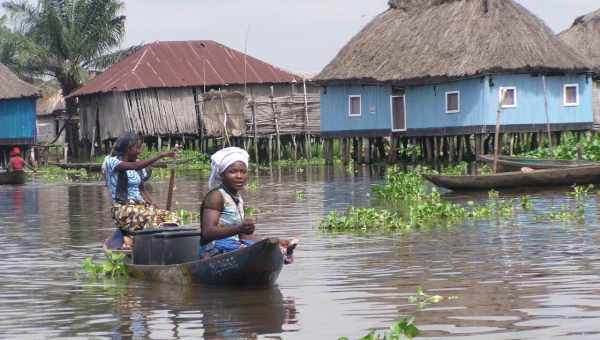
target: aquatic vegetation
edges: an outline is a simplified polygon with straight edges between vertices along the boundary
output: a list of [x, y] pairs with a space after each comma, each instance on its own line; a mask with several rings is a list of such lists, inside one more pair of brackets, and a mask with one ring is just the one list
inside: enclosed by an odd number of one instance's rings
[[82, 263], [82, 269], [86, 272], [91, 276], [95, 278], [99, 276], [105, 276], [113, 278], [127, 277], [128, 273], [124, 263], [125, 253], [111, 252], [107, 252], [107, 259], [101, 263], [95, 263], [91, 257], [86, 258]]
[[[388, 330], [380, 332], [373, 330], [366, 335], [360, 338], [360, 340], [410, 340], [422, 334], [415, 324], [415, 317], [411, 315], [406, 317], [392, 325]], [[438, 295], [433, 295], [427, 294], [421, 287], [417, 287], [415, 295], [409, 297], [409, 303], [416, 305], [417, 310], [421, 310], [428, 305], [440, 303], [441, 302], [447, 300], [457, 299], [457, 297], [445, 297]], [[341, 337], [337, 340], [349, 340], [349, 337]]]
[[450, 166], [443, 171], [442, 174], [451, 176], [466, 175], [468, 174], [468, 168], [469, 164], [468, 163], [464, 161], [452, 166]]
[[385, 209], [365, 208], [359, 208], [349, 207], [347, 211], [343, 214], [334, 211], [327, 215], [319, 225], [320, 229], [332, 232], [348, 231], [352, 230], [358, 232], [371, 230], [390, 231], [401, 231], [410, 229], [410, 224], [406, 223], [402, 217], [398, 214]]
[[426, 195], [425, 190], [425, 182], [422, 174], [429, 170], [425, 168], [417, 167], [414, 171], [408, 172], [402, 172], [400, 168], [395, 166], [388, 169], [388, 173], [386, 177], [385, 184], [376, 186], [373, 189], [376, 199], [382, 202], [394, 202], [419, 199]]
[[83, 169], [65, 169], [55, 166], [43, 166], [38, 168], [34, 174], [33, 173], [34, 178], [41, 180], [41, 181], [50, 183], [57, 182], [70, 182], [84, 180], [98, 180], [101, 178], [101, 174], [97, 173], [90, 173]]
[[354, 231], [363, 232], [368, 230], [379, 231], [402, 231], [418, 227], [451, 226], [466, 220], [488, 219], [492, 217], [503, 219], [508, 219], [514, 216], [514, 208], [516, 200], [501, 199], [497, 191], [491, 190], [488, 194], [488, 201], [484, 204], [476, 204], [471, 201], [465, 205], [451, 202], [443, 199], [440, 193], [434, 187], [428, 193], [421, 173], [428, 170], [420, 168], [413, 172], [402, 172], [396, 167], [390, 169], [385, 184], [372, 188], [379, 208], [355, 208], [351, 207], [343, 214], [333, 211], [321, 222], [320, 229], [328, 231]]
[[408, 300], [410, 304], [415, 304], [420, 311], [429, 305], [439, 303], [445, 300], [454, 300], [459, 298], [455, 296], [446, 297], [439, 295], [431, 295], [425, 292], [422, 287], [417, 287], [415, 295], [410, 296]]
[[[370, 332], [366, 335], [360, 338], [360, 340], [401, 340], [405, 339], [410, 340], [420, 335], [421, 331], [414, 325], [415, 317], [407, 317], [397, 322], [390, 327], [387, 331], [378, 333], [374, 330]], [[337, 340], [349, 340], [349, 337], [341, 337]]]
[[299, 200], [304, 200], [305, 198], [305, 192], [303, 191], [296, 191], [295, 194], [296, 199]]
[[577, 200], [581, 200], [587, 198], [592, 191], [593, 191], [594, 187], [593, 185], [590, 185], [586, 186], [573, 186], [573, 191], [568, 194], [573, 197]]
[[179, 209], [175, 212], [180, 219], [182, 224], [186, 225], [189, 224], [200, 223], [200, 213], [194, 212], [187, 210], [183, 209]]
[[567, 132], [562, 135], [561, 142], [560, 144], [550, 149], [547, 145], [536, 150], [521, 154], [523, 156], [537, 158], [546, 158], [568, 160], [576, 160], [580, 149], [582, 159], [593, 161], [600, 161], [600, 136], [595, 134], [579, 139], [575, 133]]
[[529, 211], [533, 209], [533, 204], [530, 197], [525, 195], [522, 195], [520, 198], [520, 204], [521, 208], [525, 211]]
[[255, 192], [258, 191], [259, 186], [259, 182], [258, 179], [251, 179], [246, 186], [247, 191], [251, 192]]

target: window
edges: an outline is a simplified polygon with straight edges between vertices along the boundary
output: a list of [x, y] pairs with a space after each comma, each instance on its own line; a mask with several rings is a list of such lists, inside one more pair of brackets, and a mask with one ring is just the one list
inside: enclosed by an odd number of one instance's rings
[[517, 107], [517, 91], [516, 87], [500, 87], [499, 100], [500, 100], [502, 104], [501, 105], [502, 108], [513, 108]]
[[579, 97], [578, 84], [566, 84], [568, 85], [564, 85], [564, 101], [563, 99], [564, 106], [578, 106], [579, 104]]
[[454, 91], [452, 92], [446, 92], [446, 113], [456, 113], [460, 112], [460, 92], [458, 91]]
[[348, 115], [352, 117], [353, 116], [361, 116], [362, 114], [361, 96], [359, 95], [353, 95], [349, 96], [349, 108]]

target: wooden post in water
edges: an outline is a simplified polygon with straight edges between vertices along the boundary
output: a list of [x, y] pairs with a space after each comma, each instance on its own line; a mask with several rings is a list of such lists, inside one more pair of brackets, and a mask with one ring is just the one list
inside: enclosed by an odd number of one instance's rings
[[296, 135], [291, 135], [292, 147], [292, 158], [295, 162], [297, 160], [297, 156], [298, 146], [296, 140]]
[[397, 156], [400, 139], [400, 137], [394, 136], [392, 136], [390, 142], [390, 147], [388, 161], [391, 163], [395, 163], [397, 160]]
[[363, 158], [364, 163], [369, 164], [370, 164], [371, 160], [371, 139], [369, 138], [363, 138], [364, 157]]
[[544, 104], [545, 108], [546, 126], [547, 130], [548, 140], [549, 149], [553, 148], [551, 132], [550, 121], [549, 117], [548, 98], [547, 87], [546, 76], [542, 75], [543, 86], [544, 92]]
[[497, 174], [497, 163], [499, 155], [500, 148], [499, 145], [500, 123], [502, 105], [505, 99], [506, 91], [502, 89], [500, 99], [498, 106], [496, 118], [496, 125], [494, 145], [494, 151], [493, 172]]

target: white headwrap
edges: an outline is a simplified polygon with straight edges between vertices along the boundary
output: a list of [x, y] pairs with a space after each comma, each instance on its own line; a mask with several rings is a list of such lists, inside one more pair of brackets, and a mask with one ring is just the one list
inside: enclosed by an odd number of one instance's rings
[[236, 147], [228, 147], [220, 150], [211, 156], [211, 173], [208, 184], [209, 190], [212, 190], [218, 187], [222, 184], [221, 175], [226, 169], [234, 163], [239, 161], [243, 163], [248, 167], [249, 159], [249, 154], [244, 150], [240, 148]]

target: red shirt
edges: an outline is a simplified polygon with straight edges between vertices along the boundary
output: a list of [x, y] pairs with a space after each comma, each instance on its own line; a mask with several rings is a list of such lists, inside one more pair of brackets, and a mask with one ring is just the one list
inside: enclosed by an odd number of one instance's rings
[[11, 170], [14, 171], [23, 171], [25, 166], [25, 162], [24, 159], [18, 156], [14, 157], [12, 157], [9, 162], [9, 168], [13, 169]]

